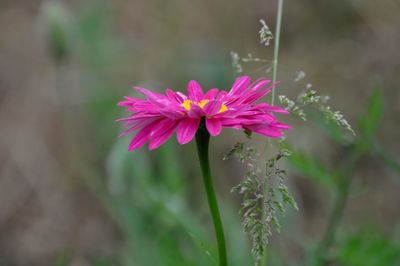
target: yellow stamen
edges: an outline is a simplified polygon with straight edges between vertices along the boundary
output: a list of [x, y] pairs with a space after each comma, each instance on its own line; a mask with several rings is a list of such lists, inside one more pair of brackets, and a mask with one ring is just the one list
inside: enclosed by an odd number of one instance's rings
[[208, 99], [205, 99], [201, 100], [198, 104], [199, 107], [203, 109], [204, 107], [209, 101]]
[[224, 112], [228, 110], [228, 107], [224, 104], [222, 104], [220, 110], [217, 112], [220, 113]]
[[191, 100], [187, 100], [189, 99], [185, 100], [184, 101], [181, 105], [182, 107], [188, 111], [191, 109]]
[[[188, 99], [186, 99], [181, 105], [185, 110], [190, 111], [191, 109], [191, 104], [197, 105], [198, 106], [203, 109], [204, 107], [209, 101], [208, 99], [204, 99], [199, 102], [195, 102]], [[228, 107], [224, 104], [222, 104], [220, 110], [217, 112], [220, 113], [224, 112], [228, 110]]]

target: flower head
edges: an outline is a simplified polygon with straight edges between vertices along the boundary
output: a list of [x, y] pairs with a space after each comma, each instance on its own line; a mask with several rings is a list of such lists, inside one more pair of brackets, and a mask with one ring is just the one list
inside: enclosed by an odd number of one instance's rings
[[129, 145], [129, 151], [139, 148], [149, 141], [149, 150], [155, 149], [167, 141], [172, 134], [176, 132], [179, 144], [185, 144], [191, 141], [195, 135], [202, 119], [205, 121], [205, 125], [210, 135], [215, 136], [220, 134], [222, 127], [226, 127], [254, 132], [265, 136], [277, 138], [283, 135], [282, 130], [288, 130], [290, 126], [279, 122], [272, 113], [289, 113], [284, 109], [263, 103], [254, 103], [267, 94], [272, 88], [271, 81], [266, 79], [259, 79], [252, 83], [248, 75], [237, 78], [229, 92], [219, 90], [215, 88], [204, 93], [199, 83], [193, 80], [188, 83], [188, 95], [167, 89], [165, 95], [153, 92], [141, 87], [134, 87], [147, 98], [142, 99], [126, 96], [124, 101], [119, 102], [118, 105], [124, 107], [132, 115], [118, 120], [127, 128], [121, 135], [137, 132]]

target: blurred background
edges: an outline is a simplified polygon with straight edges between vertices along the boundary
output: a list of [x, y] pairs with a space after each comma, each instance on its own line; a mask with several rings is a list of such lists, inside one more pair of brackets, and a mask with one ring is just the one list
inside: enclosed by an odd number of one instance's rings
[[[0, 0], [0, 262], [0, 266], [71, 265], [76, 266], [97, 265], [214, 265], [216, 256], [213, 232], [200, 175], [194, 143], [179, 147], [174, 138], [158, 150], [149, 153], [146, 148], [127, 153], [129, 137], [117, 139], [121, 128], [114, 120], [125, 115], [115, 104], [125, 95], [135, 95], [131, 86], [140, 85], [153, 90], [186, 90], [187, 80], [196, 79], [207, 89], [214, 87], [229, 89], [236, 75], [232, 67], [230, 50], [271, 60], [274, 47], [259, 45], [260, 18], [274, 30], [277, 0], [222, 1], [198, 0], [105, 1], [99, 0], [74, 1]], [[269, 246], [268, 265], [315, 265], [315, 253], [324, 252], [324, 265], [400, 265], [400, 144], [398, 140], [400, 131], [400, 55], [398, 51], [400, 39], [400, 2], [395, 0], [286, 1], [284, 6], [278, 78], [281, 82], [277, 92], [294, 98], [309, 84], [321, 93], [329, 95], [331, 108], [341, 111], [354, 127], [357, 135], [345, 142], [317, 119], [304, 123], [300, 119], [280, 117], [295, 126], [287, 138], [297, 152], [285, 167], [290, 169], [286, 182], [299, 207], [299, 211], [290, 210], [282, 220], [281, 234], [274, 233]], [[240, 196], [229, 191], [241, 180], [244, 170], [240, 162], [221, 160], [235, 142], [245, 140], [243, 134], [225, 129], [223, 134], [212, 140], [212, 166], [226, 230], [231, 265], [252, 266], [249, 241], [241, 229]], [[267, 64], [245, 64], [243, 72], [254, 77], [271, 76]], [[337, 172], [344, 173], [348, 182], [333, 182]], [[304, 71], [306, 78], [294, 83], [298, 71]]]

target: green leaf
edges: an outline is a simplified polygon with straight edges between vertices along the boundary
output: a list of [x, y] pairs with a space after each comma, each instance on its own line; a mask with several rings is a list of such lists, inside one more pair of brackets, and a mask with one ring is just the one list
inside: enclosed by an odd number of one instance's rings
[[395, 265], [400, 265], [400, 247], [390, 239], [382, 234], [381, 233], [368, 230], [368, 231], [349, 237], [338, 250], [337, 255], [338, 264], [345, 266], [372, 266]]
[[71, 24], [71, 20], [68, 9], [58, 1], [45, 1], [42, 7], [43, 18], [46, 30], [48, 47], [51, 54], [55, 63], [60, 63], [65, 60], [68, 55], [70, 49], [71, 41]]
[[373, 156], [375, 156], [382, 160], [385, 165], [395, 174], [399, 176], [400, 176], [400, 162], [396, 161], [393, 157], [394, 156], [390, 155], [387, 151], [386, 152], [382, 146], [375, 142], [372, 142], [371, 147], [371, 151]]
[[196, 244], [199, 248], [200, 249], [205, 253], [212, 263], [214, 265], [218, 265], [217, 261], [213, 254], [212, 254], [211, 250], [199, 237], [194, 234], [190, 232], [189, 233], [189, 234], [192, 239]]
[[305, 176], [328, 188], [334, 186], [336, 183], [336, 177], [334, 173], [326, 167], [323, 163], [316, 159], [300, 151], [294, 151], [291, 156], [288, 157], [290, 164], [298, 171]]
[[57, 256], [53, 264], [53, 266], [67, 266], [71, 264], [72, 258], [71, 254], [69, 252], [65, 251], [63, 252]]
[[378, 126], [382, 113], [382, 95], [380, 87], [376, 87], [372, 92], [372, 93], [369, 99], [366, 111], [366, 113], [359, 121], [359, 125], [360, 131], [363, 136], [367, 138], [371, 138], [374, 134]]
[[180, 163], [181, 159], [178, 152], [177, 152], [175, 143], [172, 143], [172, 141], [168, 141], [156, 151], [158, 160], [159, 169], [163, 172], [159, 174], [162, 175], [163, 182], [163, 186], [165, 186], [171, 192], [175, 194], [183, 192], [184, 188], [184, 181], [182, 167]]

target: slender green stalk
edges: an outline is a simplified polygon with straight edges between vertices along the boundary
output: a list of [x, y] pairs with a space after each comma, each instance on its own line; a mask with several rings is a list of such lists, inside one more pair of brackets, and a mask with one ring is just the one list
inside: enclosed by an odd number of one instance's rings
[[330, 248], [335, 240], [336, 234], [340, 225], [349, 195], [349, 188], [351, 181], [351, 176], [344, 176], [343, 179], [344, 179], [341, 185], [338, 189], [336, 199], [329, 218], [328, 225], [320, 243], [316, 253], [317, 255], [317, 265], [325, 265], [327, 262], [327, 254]]
[[200, 126], [196, 134], [197, 149], [201, 168], [208, 201], [209, 206], [213, 221], [218, 245], [219, 261], [219, 266], [227, 266], [227, 260], [225, 240], [223, 227], [218, 206], [216, 195], [214, 190], [210, 168], [208, 151], [210, 135], [205, 127], [204, 121], [202, 121]]
[[[277, 14], [276, 23], [275, 33], [274, 46], [273, 68], [272, 71], [273, 71], [273, 75], [272, 84], [275, 84], [277, 77], [278, 58], [279, 54], [280, 37], [281, 27], [282, 16], [283, 6], [283, 0], [278, 0]], [[275, 95], [275, 86], [272, 90], [271, 95], [271, 105], [274, 105]]]
[[[273, 77], [272, 78], [272, 84], [276, 83], [277, 76], [277, 72], [279, 53], [280, 38], [281, 26], [282, 19], [283, 5], [284, 0], [278, 0], [277, 14], [276, 21], [275, 35], [274, 44], [274, 52], [272, 66]], [[260, 260], [260, 261], [259, 265], [263, 266], [267, 265], [267, 247], [265, 247], [264, 251]], [[275, 87], [273, 87], [271, 93], [271, 99], [270, 101], [271, 105], [274, 105], [275, 97]], [[264, 198], [266, 198], [268, 192], [266, 187], [264, 190]], [[266, 219], [266, 216], [262, 218]]]
[[329, 217], [328, 224], [316, 251], [316, 265], [327, 265], [327, 256], [333, 244], [334, 244], [338, 229], [339, 229], [348, 200], [350, 189], [351, 184], [353, 179], [353, 172], [356, 165], [363, 153], [363, 150], [356, 146], [355, 146], [349, 151], [349, 155], [345, 157], [344, 161], [340, 170], [336, 198], [332, 209]]

